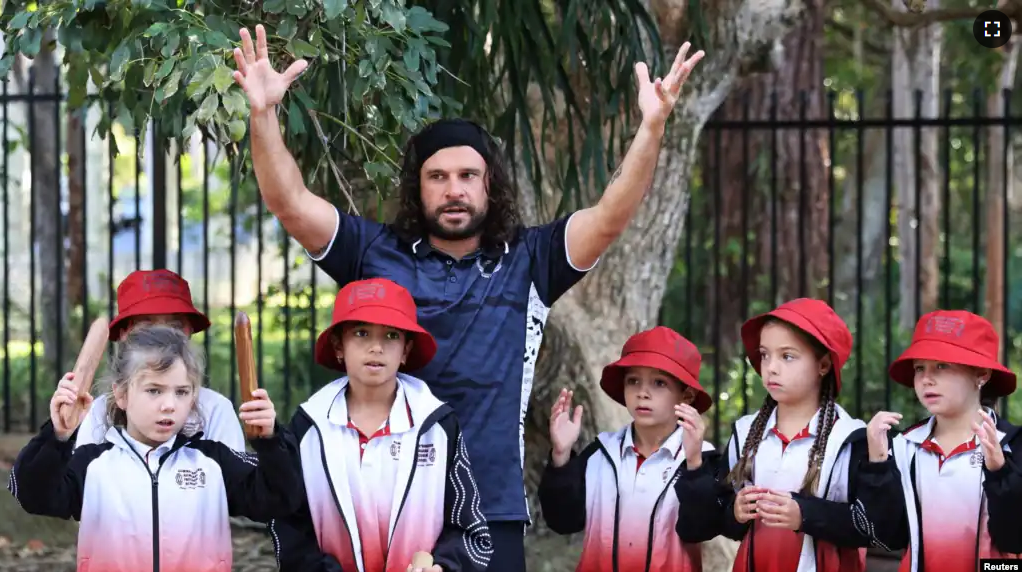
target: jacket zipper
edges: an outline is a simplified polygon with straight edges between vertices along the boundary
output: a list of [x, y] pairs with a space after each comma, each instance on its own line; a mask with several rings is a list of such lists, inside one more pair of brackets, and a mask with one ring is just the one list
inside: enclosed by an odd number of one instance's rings
[[159, 483], [158, 478], [158, 474], [164, 460], [170, 452], [173, 452], [177, 447], [173, 448], [159, 460], [158, 467], [156, 472], [151, 471], [148, 464], [144, 458], [126, 441], [133, 453], [139, 458], [151, 479], [151, 491], [152, 511], [153, 519], [152, 523], [153, 545], [153, 572], [159, 572], [160, 567], [159, 516], [158, 489]]
[[612, 550], [612, 571], [618, 572], [619, 525], [620, 511], [620, 497], [618, 472], [611, 456], [602, 442], [598, 441], [600, 450], [605, 456], [607, 461], [614, 470], [612, 471], [615, 479], [615, 488], [616, 496], [614, 520]]
[[657, 512], [665, 496], [679, 474], [681, 464], [673, 474], [673, 478], [668, 480], [667, 485], [663, 488], [654, 505], [651, 515], [648, 532], [646, 561], [644, 571], [649, 572], [651, 564], [654, 534], [653, 536]]
[[435, 410], [431, 415], [427, 417], [421, 425], [415, 441], [415, 448], [413, 454], [414, 460], [408, 477], [406, 481], [406, 486], [395, 517], [395, 522], [390, 535], [384, 558], [383, 569], [387, 571], [387, 565], [390, 555], [390, 548], [393, 542], [393, 536], [398, 526], [398, 523], [403, 513], [404, 506], [410, 490], [418, 464], [418, 452], [422, 435], [436, 424], [442, 414]]

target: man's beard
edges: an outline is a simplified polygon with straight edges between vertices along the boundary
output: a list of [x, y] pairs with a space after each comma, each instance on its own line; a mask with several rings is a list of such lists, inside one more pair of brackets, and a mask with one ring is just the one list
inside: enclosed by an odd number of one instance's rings
[[[486, 219], [488, 210], [478, 211], [472, 206], [466, 203], [457, 202], [443, 205], [435, 210], [432, 215], [424, 216], [428, 235], [442, 240], [453, 241], [468, 239], [478, 235]], [[441, 218], [445, 210], [456, 207], [464, 209], [469, 217], [468, 223], [462, 227], [445, 227], [441, 222]]]

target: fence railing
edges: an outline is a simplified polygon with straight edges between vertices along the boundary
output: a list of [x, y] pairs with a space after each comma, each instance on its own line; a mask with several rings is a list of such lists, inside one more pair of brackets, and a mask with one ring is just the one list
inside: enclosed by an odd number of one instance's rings
[[[770, 104], [739, 119], [715, 118], [704, 128], [701, 156], [690, 187], [692, 199], [661, 319], [700, 342], [705, 354], [704, 383], [714, 391], [715, 440], [736, 416], [752, 409], [761, 393], [738, 349], [737, 328], [744, 318], [785, 298], [807, 295], [828, 299], [846, 319], [858, 340], [844, 379], [843, 402], [857, 416], [880, 407], [915, 404], [888, 384], [884, 367], [907, 343], [906, 324], [931, 306], [966, 308], [995, 316], [1004, 345], [1003, 360], [1019, 370], [1020, 296], [1018, 113], [1011, 109], [1012, 93], [976, 97], [945, 94], [941, 116], [894, 118], [890, 101], [879, 118], [866, 116], [861, 96], [832, 92], [823, 117], [787, 118]], [[200, 337], [207, 353], [209, 385], [237, 401], [232, 316], [241, 308], [252, 316], [258, 376], [271, 389], [287, 413], [331, 374], [313, 365], [311, 355], [317, 329], [329, 320], [335, 287], [265, 211], [251, 176], [198, 136], [180, 150], [146, 137], [146, 153], [135, 153], [136, 137], [116, 125], [107, 138], [92, 137], [100, 113], [95, 108], [76, 119], [68, 116], [57, 87], [37, 90], [30, 81], [20, 94], [9, 81], [0, 95], [3, 129], [2, 298], [2, 431], [31, 431], [42, 422], [53, 385], [69, 367], [93, 317], [115, 314], [115, 285], [133, 269], [167, 267], [190, 281], [197, 306], [209, 315], [214, 326]], [[996, 100], [997, 113], [979, 113]], [[961, 106], [972, 107], [973, 113], [955, 114]]]

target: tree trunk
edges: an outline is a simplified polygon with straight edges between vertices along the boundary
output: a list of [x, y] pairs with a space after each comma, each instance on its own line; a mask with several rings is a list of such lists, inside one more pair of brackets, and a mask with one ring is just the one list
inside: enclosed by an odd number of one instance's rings
[[[900, 326], [911, 331], [919, 315], [937, 308], [938, 297], [938, 246], [939, 176], [937, 129], [920, 128], [918, 141], [913, 128], [900, 128], [894, 132], [894, 158], [900, 266]], [[938, 116], [938, 89], [942, 32], [940, 23], [910, 29], [894, 28], [892, 76], [894, 115], [898, 118], [914, 117], [919, 96], [920, 117], [933, 118]], [[938, 9], [940, 0], [927, 0], [927, 10]], [[896, 9], [905, 10], [902, 0], [892, 0]], [[918, 158], [920, 172], [916, 173]]]
[[[750, 2], [731, 0], [704, 3], [703, 9], [711, 36], [706, 46], [695, 46], [708, 52], [687, 85], [664, 137], [655, 179], [634, 220], [585, 279], [555, 304], [545, 328], [545, 341], [537, 364], [532, 401], [525, 421], [527, 445], [526, 482], [533, 517], [541, 534], [544, 530], [534, 494], [549, 450], [548, 413], [554, 397], [561, 387], [571, 388], [586, 410], [580, 444], [591, 441], [597, 432], [622, 426], [627, 419], [626, 412], [603, 395], [597, 384], [602, 367], [619, 357], [621, 347], [631, 334], [655, 325], [688, 207], [688, 187], [697, 151], [697, 141], [704, 123], [730, 92], [742, 68], [768, 51], [803, 10], [801, 1]], [[684, 0], [661, 0], [651, 12], [674, 15], [659, 22], [662, 38], [682, 38], [688, 27]], [[720, 538], [705, 545], [705, 571], [730, 569], [736, 543]], [[526, 223], [540, 223], [536, 194], [519, 170], [518, 182]], [[578, 554], [578, 539], [549, 539], [561, 543], [566, 554]], [[678, 45], [666, 45], [666, 59], [670, 62]], [[531, 570], [558, 569], [538, 562], [531, 564]]]
[[[35, 217], [34, 246], [39, 263], [39, 306], [41, 319], [39, 330], [44, 346], [45, 362], [49, 367], [43, 369], [43, 380], [47, 374], [55, 381], [63, 370], [68, 345], [64, 342], [64, 299], [59, 295], [64, 277], [65, 251], [63, 242], [58, 240], [62, 223], [60, 200], [60, 155], [58, 129], [59, 105], [53, 100], [31, 103], [34, 107], [34, 120], [31, 125], [32, 149], [31, 160], [33, 164]], [[53, 97], [58, 70], [53, 51], [55, 36], [51, 29], [44, 33], [41, 50], [33, 60], [32, 70], [36, 94], [41, 97]]]
[[[742, 306], [742, 300], [766, 299], [773, 303], [800, 296], [822, 296], [826, 289], [828, 232], [827, 137], [823, 131], [790, 129], [774, 132], [776, 147], [772, 147], [769, 133], [726, 129], [703, 137], [704, 159], [701, 171], [707, 192], [721, 195], [720, 212], [709, 210], [703, 220], [721, 220], [721, 245], [743, 241], [743, 227], [756, 235], [747, 248], [747, 277], [772, 275], [772, 264], [777, 276], [776, 287], [758, 292], [750, 279], [741, 280], [741, 256], [723, 256], [721, 292], [707, 284], [708, 308], [715, 308], [722, 338], [710, 342], [725, 352], [737, 347], [739, 326], [750, 311]], [[819, 119], [825, 117], [825, 99], [823, 91], [823, 30], [825, 15], [824, 0], [809, 0], [794, 27], [780, 43], [780, 51], [772, 56], [776, 69], [747, 77], [717, 111], [714, 118], [725, 121], [770, 120], [773, 106], [779, 120]], [[772, 187], [772, 162], [777, 176]], [[772, 205], [772, 193], [777, 192], [777, 201]], [[772, 211], [777, 219], [772, 227]]]
[[[1013, 147], [1006, 138], [1006, 131], [1000, 127], [989, 127], [987, 131], [987, 164], [985, 202], [985, 256], [986, 264], [984, 313], [1000, 336], [1004, 333], [1006, 279], [1003, 262], [1005, 256], [1004, 239], [1008, 231], [1004, 215], [1009, 206], [1006, 202], [1007, 198], [1006, 166], [1014, 164]], [[987, 112], [989, 117], [1001, 116], [1004, 112], [1003, 89], [1012, 89], [1020, 53], [1020, 42], [1016, 40], [1003, 47], [1003, 60], [998, 89], [988, 97]], [[1004, 346], [999, 346], [999, 359], [1004, 359]]]
[[83, 298], [83, 285], [86, 279], [84, 274], [87, 249], [85, 230], [86, 226], [84, 207], [86, 194], [85, 177], [85, 167], [86, 155], [84, 125], [85, 109], [80, 112], [67, 112], [67, 124], [68, 204], [67, 242], [68, 246], [67, 298], [68, 308], [85, 307], [89, 301]]

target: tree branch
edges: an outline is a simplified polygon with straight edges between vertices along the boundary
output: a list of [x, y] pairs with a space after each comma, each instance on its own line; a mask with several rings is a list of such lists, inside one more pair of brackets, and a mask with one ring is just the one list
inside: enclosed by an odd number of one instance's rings
[[1019, 20], [1020, 16], [1020, 2], [1012, 0], [999, 0], [997, 7], [966, 7], [946, 8], [917, 13], [904, 12], [894, 8], [882, 0], [863, 0], [864, 5], [886, 19], [893, 25], [903, 27], [914, 27], [939, 22], [975, 18], [983, 12], [994, 9], [1003, 12], [1012, 19]]
[[[826, 26], [843, 36], [851, 40], [855, 38], [855, 31], [852, 26], [844, 23], [837, 22], [832, 18], [827, 18], [825, 24]], [[890, 48], [880, 43], [864, 39], [864, 45], [871, 54], [888, 56], [890, 53]]]

